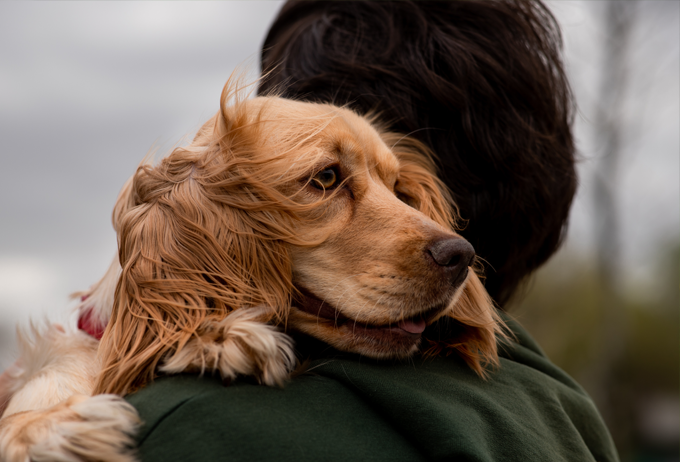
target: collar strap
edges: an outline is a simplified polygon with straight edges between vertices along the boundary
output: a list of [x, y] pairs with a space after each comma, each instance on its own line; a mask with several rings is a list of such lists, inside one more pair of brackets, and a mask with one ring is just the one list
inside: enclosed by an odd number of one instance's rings
[[93, 307], [88, 307], [85, 311], [81, 313], [78, 319], [78, 328], [98, 340], [101, 339], [107, 324], [102, 325], [95, 319], [94, 314]]

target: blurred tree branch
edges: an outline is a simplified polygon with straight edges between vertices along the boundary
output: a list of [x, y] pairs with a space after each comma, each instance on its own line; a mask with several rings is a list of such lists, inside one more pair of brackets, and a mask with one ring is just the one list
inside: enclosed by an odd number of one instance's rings
[[[627, 85], [629, 76], [630, 39], [636, 17], [637, 1], [609, 1], [604, 6], [603, 28], [605, 37], [595, 125], [597, 132], [597, 142], [600, 152], [594, 180], [594, 198], [597, 268], [600, 287], [598, 305], [601, 314], [602, 330], [599, 340], [598, 357], [591, 362], [591, 366], [585, 375], [586, 385], [610, 427], [629, 433], [628, 430], [612, 423], [628, 416], [616, 415], [619, 407], [614, 404], [623, 397], [613, 396], [614, 390], [621, 390], [612, 383], [616, 376], [615, 368], [625, 353], [626, 325], [626, 312], [620, 291], [619, 265], [621, 260], [620, 223], [616, 201], [625, 125], [625, 105], [628, 99]], [[622, 441], [621, 435], [613, 435], [617, 441]]]

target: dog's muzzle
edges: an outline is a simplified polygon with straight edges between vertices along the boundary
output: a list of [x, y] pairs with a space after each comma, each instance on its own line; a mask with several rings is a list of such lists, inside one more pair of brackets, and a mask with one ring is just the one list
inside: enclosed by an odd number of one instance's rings
[[472, 245], [464, 239], [457, 237], [446, 237], [431, 241], [425, 250], [426, 256], [441, 271], [455, 288], [464, 282], [467, 276], [468, 267], [471, 265], [475, 256], [475, 251]]

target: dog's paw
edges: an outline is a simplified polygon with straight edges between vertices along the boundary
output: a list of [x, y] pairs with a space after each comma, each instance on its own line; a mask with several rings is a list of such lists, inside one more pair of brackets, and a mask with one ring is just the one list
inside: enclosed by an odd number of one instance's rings
[[134, 441], [133, 436], [137, 431], [140, 421], [135, 409], [118, 395], [97, 395], [93, 397], [80, 395], [71, 397], [66, 401], [46, 410], [21, 412], [0, 420], [0, 460], [4, 462], [79, 462], [90, 461], [113, 462], [135, 462], [133, 447]]
[[260, 321], [263, 311], [256, 309], [241, 309], [231, 313], [221, 321], [207, 326], [200, 336], [192, 339], [166, 360], [160, 371], [167, 373], [219, 371], [223, 380], [233, 380], [237, 375], [253, 376], [265, 385], [282, 385], [289, 375], [295, 364], [295, 357], [292, 339], [287, 335], [279, 331], [273, 326]]

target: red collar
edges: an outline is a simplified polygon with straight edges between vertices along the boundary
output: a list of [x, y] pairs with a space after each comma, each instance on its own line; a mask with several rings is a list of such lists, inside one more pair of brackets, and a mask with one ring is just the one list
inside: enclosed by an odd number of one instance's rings
[[[94, 317], [93, 307], [89, 307], [84, 311], [80, 315], [78, 321], [78, 328], [98, 340], [100, 340], [103, 334], [107, 324], [101, 325]], [[83, 301], [84, 301], [86, 297], [83, 297]]]

